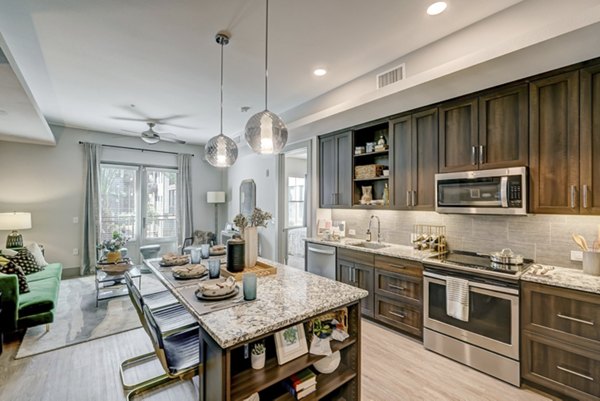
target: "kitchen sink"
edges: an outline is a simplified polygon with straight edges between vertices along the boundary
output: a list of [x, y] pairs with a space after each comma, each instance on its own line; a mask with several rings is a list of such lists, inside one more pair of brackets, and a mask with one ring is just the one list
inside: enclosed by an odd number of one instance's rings
[[391, 246], [383, 243], [372, 242], [362, 241], [364, 242], [350, 243], [346, 244], [348, 245], [365, 248], [370, 249], [380, 249], [385, 248]]

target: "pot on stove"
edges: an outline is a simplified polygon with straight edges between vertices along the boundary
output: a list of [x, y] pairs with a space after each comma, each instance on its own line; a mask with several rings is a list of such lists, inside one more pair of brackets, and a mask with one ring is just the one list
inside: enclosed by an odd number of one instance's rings
[[496, 263], [503, 264], [518, 265], [523, 264], [523, 256], [516, 254], [509, 248], [504, 248], [499, 252], [492, 253], [490, 256], [491, 261]]

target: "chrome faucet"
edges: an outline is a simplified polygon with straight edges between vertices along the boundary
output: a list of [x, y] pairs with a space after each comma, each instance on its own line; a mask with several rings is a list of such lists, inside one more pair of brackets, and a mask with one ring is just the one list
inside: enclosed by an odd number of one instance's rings
[[366, 233], [367, 237], [366, 242], [371, 242], [372, 240], [371, 225], [373, 218], [377, 218], [377, 242], [381, 242], [381, 241], [380, 220], [378, 216], [374, 215], [372, 215], [369, 221], [369, 225]]

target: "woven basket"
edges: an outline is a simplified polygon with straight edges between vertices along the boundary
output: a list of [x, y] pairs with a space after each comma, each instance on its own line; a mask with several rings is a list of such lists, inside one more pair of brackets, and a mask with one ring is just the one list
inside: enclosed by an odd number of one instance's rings
[[126, 263], [104, 264], [100, 265], [101, 270], [107, 274], [110, 275], [119, 275], [123, 274], [131, 268], [133, 266], [129, 263], [125, 262]]
[[363, 179], [376, 178], [382, 175], [384, 166], [377, 164], [373, 164], [369, 165], [355, 166], [355, 179]]

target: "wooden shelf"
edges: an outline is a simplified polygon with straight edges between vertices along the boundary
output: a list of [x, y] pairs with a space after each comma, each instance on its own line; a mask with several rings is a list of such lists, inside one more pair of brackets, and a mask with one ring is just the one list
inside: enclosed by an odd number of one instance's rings
[[[341, 364], [332, 374], [318, 374], [317, 379], [317, 386], [315, 392], [301, 399], [308, 401], [318, 400], [326, 396], [344, 384], [356, 377], [356, 372], [355, 372]], [[287, 393], [275, 399], [275, 401], [293, 401], [297, 399], [289, 393]]]
[[357, 204], [353, 204], [352, 208], [355, 209], [391, 209], [391, 206], [389, 205], [369, 205]]
[[[231, 378], [231, 385], [232, 391], [231, 396], [231, 400], [243, 400], [247, 398], [255, 392], [263, 390], [279, 382], [313, 364], [325, 356], [305, 354], [283, 365], [278, 365], [277, 358], [271, 358], [267, 360], [264, 368], [259, 370], [255, 370], [251, 368], [245, 370], [237, 374]], [[333, 352], [343, 349], [352, 345], [356, 342], [356, 337], [352, 336], [342, 342], [332, 341], [331, 346]], [[307, 399], [312, 399], [308, 396]]]
[[371, 152], [359, 154], [354, 154], [353, 156], [356, 158], [364, 157], [366, 156], [370, 156], [385, 155], [389, 153], [389, 148], [388, 150], [378, 151]]
[[359, 179], [355, 179], [352, 181], [357, 182], [371, 181], [382, 180], [388, 180], [389, 178], [389, 176], [380, 176], [378, 177], [369, 178]]

